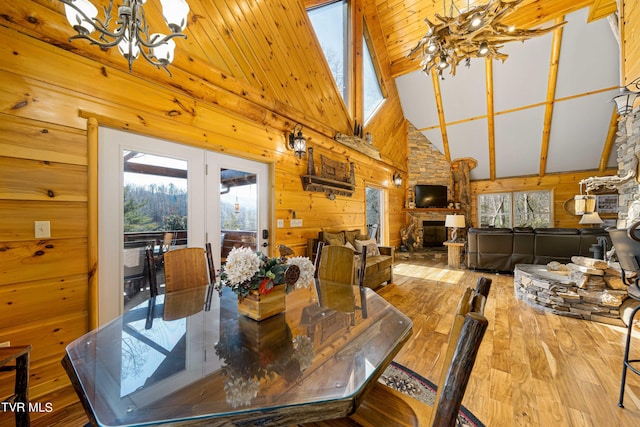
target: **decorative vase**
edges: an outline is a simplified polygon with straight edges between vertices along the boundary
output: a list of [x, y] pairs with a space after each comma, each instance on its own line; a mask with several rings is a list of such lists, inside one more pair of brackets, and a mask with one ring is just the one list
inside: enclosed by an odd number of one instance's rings
[[238, 312], [243, 315], [252, 319], [258, 321], [268, 318], [284, 311], [286, 294], [285, 290], [286, 285], [275, 285], [270, 292], [266, 294], [260, 294], [256, 291], [253, 291], [247, 296], [238, 300]]

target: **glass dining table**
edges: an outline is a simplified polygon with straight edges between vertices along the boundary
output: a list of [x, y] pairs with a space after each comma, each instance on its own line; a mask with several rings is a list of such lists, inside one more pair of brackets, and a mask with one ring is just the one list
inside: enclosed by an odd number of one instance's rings
[[152, 297], [121, 316], [69, 344], [62, 362], [91, 422], [100, 426], [126, 426], [174, 423], [193, 425], [279, 426], [344, 417], [353, 412], [367, 392], [411, 335], [413, 322], [371, 289], [317, 282], [313, 286], [293, 291], [286, 296], [286, 311], [258, 322], [237, 313], [237, 296], [226, 287], [221, 297], [209, 286]]

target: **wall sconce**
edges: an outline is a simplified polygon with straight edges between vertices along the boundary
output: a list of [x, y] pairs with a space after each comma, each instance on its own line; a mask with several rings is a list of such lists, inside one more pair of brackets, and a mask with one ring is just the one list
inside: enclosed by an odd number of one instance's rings
[[396, 171], [393, 175], [393, 183], [394, 183], [396, 187], [398, 187], [402, 186], [403, 180], [401, 175], [397, 172]]
[[294, 150], [294, 155], [299, 158], [302, 158], [306, 153], [306, 140], [303, 136], [301, 131], [302, 129], [302, 125], [296, 124], [293, 130], [289, 135], [288, 144], [288, 148]]
[[632, 113], [634, 103], [640, 92], [635, 92], [628, 89], [633, 86], [636, 90], [640, 90], [640, 76], [630, 83], [621, 88], [621, 92], [610, 101], [615, 102], [617, 111], [620, 116], [625, 116]]

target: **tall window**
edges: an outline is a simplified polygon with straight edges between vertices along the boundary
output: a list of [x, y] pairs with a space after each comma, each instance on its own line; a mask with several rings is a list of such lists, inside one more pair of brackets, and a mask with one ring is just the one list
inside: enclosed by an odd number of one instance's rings
[[315, 32], [337, 85], [342, 95], [344, 101], [348, 106], [348, 69], [349, 65], [347, 41], [348, 37], [348, 2], [345, 0], [341, 0], [309, 9], [307, 11]]
[[363, 36], [363, 82], [364, 114], [365, 122], [370, 118], [382, 102], [384, 99], [376, 71], [371, 54], [371, 47], [367, 44], [367, 39]]
[[535, 227], [550, 227], [553, 220], [553, 193], [549, 190], [507, 193], [483, 194], [478, 196], [478, 215], [480, 227], [522, 227], [526, 226]]

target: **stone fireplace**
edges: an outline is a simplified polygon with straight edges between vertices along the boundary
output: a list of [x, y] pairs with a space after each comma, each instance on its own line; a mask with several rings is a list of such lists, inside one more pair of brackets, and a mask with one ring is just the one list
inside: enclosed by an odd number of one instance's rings
[[640, 112], [637, 111], [624, 118], [619, 122], [616, 142], [618, 166], [618, 176], [623, 177], [630, 172], [636, 173], [635, 177], [618, 186], [619, 202], [619, 227], [632, 225], [625, 220], [633, 221], [628, 217], [631, 205], [636, 200], [640, 200], [640, 188], [638, 184], [639, 177], [637, 173], [639, 168], [640, 156]]

